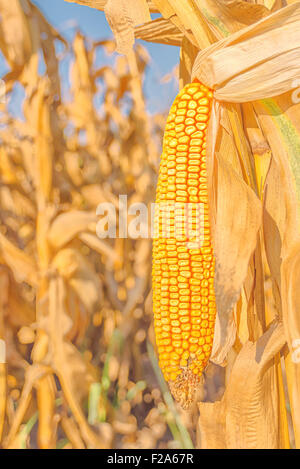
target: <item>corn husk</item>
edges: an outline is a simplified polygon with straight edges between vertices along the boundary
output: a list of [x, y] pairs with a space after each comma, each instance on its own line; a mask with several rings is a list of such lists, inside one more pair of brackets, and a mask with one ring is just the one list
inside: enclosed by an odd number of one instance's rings
[[296, 2], [274, 13], [252, 25], [232, 34], [227, 38], [219, 41], [198, 54], [192, 72], [192, 79], [197, 78], [215, 91], [214, 95], [216, 100], [232, 102], [244, 102], [258, 100], [280, 95], [297, 87], [296, 81], [299, 77], [300, 39], [300, 3]]

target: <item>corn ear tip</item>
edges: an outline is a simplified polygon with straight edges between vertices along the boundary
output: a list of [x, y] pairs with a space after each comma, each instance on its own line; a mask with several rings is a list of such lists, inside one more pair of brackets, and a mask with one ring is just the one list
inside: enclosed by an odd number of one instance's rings
[[176, 402], [181, 406], [183, 410], [189, 410], [195, 401], [196, 391], [200, 384], [203, 378], [202, 375], [196, 375], [187, 367], [176, 379], [175, 381], [167, 381], [171, 392]]

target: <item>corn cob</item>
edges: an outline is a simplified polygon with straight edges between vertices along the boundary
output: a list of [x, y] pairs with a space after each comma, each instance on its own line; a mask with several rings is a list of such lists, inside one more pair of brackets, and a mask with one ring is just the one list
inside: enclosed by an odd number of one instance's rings
[[[214, 260], [211, 240], [208, 207], [208, 195], [206, 161], [206, 135], [213, 95], [211, 91], [199, 82], [194, 82], [185, 86], [178, 95], [171, 108], [165, 130], [157, 189], [154, 221], [155, 225], [155, 234], [153, 244], [153, 265], [152, 269], [154, 324], [160, 366], [175, 398], [184, 407], [188, 407], [192, 401], [194, 392], [211, 353], [216, 312], [214, 288]], [[190, 238], [189, 233], [183, 230], [178, 214], [178, 208], [189, 205], [188, 225], [196, 232], [196, 237]], [[199, 224], [199, 211], [193, 210], [201, 206], [202, 217]]]

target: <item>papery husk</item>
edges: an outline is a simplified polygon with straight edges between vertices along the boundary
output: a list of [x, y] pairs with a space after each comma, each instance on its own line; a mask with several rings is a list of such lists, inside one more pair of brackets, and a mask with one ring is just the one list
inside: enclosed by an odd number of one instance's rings
[[192, 44], [186, 37], [184, 37], [182, 43], [180, 51], [179, 77], [180, 75], [179, 84], [180, 89], [190, 82], [190, 78], [193, 64], [197, 55], [198, 51], [197, 47]]
[[282, 94], [297, 87], [296, 81], [300, 75], [300, 3], [298, 2], [277, 11], [250, 26], [245, 28], [214, 44], [198, 54], [192, 72], [192, 79], [196, 78], [207, 86], [215, 90], [214, 96], [216, 100], [232, 102], [249, 102]]
[[215, 39], [215, 37], [208, 27], [194, 1], [189, 0], [183, 3], [181, 0], [154, 0], [155, 4], [165, 19], [169, 19], [185, 36], [190, 42], [200, 49], [208, 47]]
[[34, 260], [26, 253], [17, 247], [0, 232], [0, 252], [7, 265], [10, 267], [16, 278], [20, 281], [26, 281], [29, 285], [36, 286], [38, 283], [38, 276], [36, 268], [36, 264]]
[[147, 22], [151, 20], [149, 8], [146, 0], [108, 0], [105, 5], [104, 9], [107, 20], [116, 38], [117, 44], [116, 51], [122, 54], [128, 54], [131, 50], [134, 43], [134, 27]]
[[148, 22], [140, 26], [135, 27], [134, 32], [135, 38], [140, 39], [151, 42], [160, 43], [171, 45], [180, 46], [182, 42], [183, 38], [183, 33], [173, 24], [168, 20], [161, 18], [159, 18]]
[[[296, 262], [298, 250], [299, 252], [300, 204], [300, 183], [299, 179], [300, 167], [297, 152], [300, 142], [297, 125], [293, 121], [299, 111], [297, 106], [290, 110], [289, 114], [282, 109], [284, 102], [288, 106], [289, 100], [284, 101], [281, 97], [282, 103], [281, 108], [278, 100], [268, 100], [255, 104], [258, 118], [262, 129], [267, 137], [273, 156], [265, 184], [264, 225], [266, 250], [271, 271], [279, 289], [283, 292], [288, 286], [287, 282], [284, 289], [281, 283], [285, 276], [283, 272], [286, 268], [286, 264], [283, 269], [283, 263], [291, 263], [288, 259], [292, 259]], [[290, 328], [295, 338], [300, 336], [300, 323], [295, 309], [287, 308], [283, 316], [290, 319], [294, 316], [294, 323]], [[283, 141], [285, 145], [280, 145]]]
[[233, 315], [233, 309], [239, 297], [246, 276], [250, 258], [256, 246], [258, 231], [261, 225], [262, 217], [262, 205], [255, 193], [241, 178], [230, 161], [234, 161], [236, 150], [233, 137], [219, 123], [225, 121], [224, 109], [215, 103], [211, 116], [208, 132], [208, 156], [207, 160], [209, 184], [209, 196], [213, 245], [216, 262], [215, 267], [215, 291], [217, 307], [217, 314], [212, 354], [211, 359], [214, 363], [223, 364], [229, 350], [235, 341], [236, 327]]
[[86, 212], [77, 210], [73, 210], [66, 213], [62, 213], [56, 217], [51, 226], [48, 233], [48, 239], [52, 246], [59, 248], [70, 241], [81, 232], [87, 230], [89, 226], [95, 224], [97, 220], [96, 215], [92, 212]]
[[32, 52], [32, 43], [31, 32], [29, 27], [29, 23], [24, 10], [30, 8], [27, 0], [24, 1], [22, 6], [18, 0], [13, 0], [9, 2], [2, 0], [0, 2], [1, 17], [0, 36], [0, 48], [11, 68], [16, 70], [21, 71]]
[[199, 404], [200, 416], [198, 426], [198, 447], [205, 449], [258, 449], [262, 448], [269, 449], [275, 449], [284, 446], [278, 434], [278, 425], [280, 413], [278, 389], [276, 385], [275, 364], [275, 356], [281, 350], [285, 343], [282, 323], [273, 322], [265, 333], [255, 342], [246, 342], [237, 357], [232, 369], [225, 393], [221, 401], [210, 403], [203, 402]]
[[54, 258], [52, 262], [52, 267], [56, 269], [62, 277], [68, 280], [68, 284], [76, 293], [85, 307], [87, 311], [91, 313], [96, 305], [102, 298], [102, 288], [100, 280], [93, 267], [84, 256], [74, 249], [68, 248], [64, 249], [61, 249]]
[[288, 94], [281, 97], [254, 104], [258, 120], [264, 133], [267, 137], [273, 156], [265, 185], [264, 220], [264, 226], [266, 253], [273, 281], [274, 296], [278, 306], [279, 313], [282, 317], [286, 336], [290, 352], [290, 356], [286, 358], [287, 379], [296, 446], [300, 446], [300, 391], [299, 387], [300, 377], [299, 362], [294, 358], [297, 357], [297, 346], [300, 335], [299, 305], [299, 295], [300, 237], [299, 233], [300, 221], [300, 197], [299, 170], [300, 166], [297, 149], [299, 145], [299, 126], [297, 117], [299, 112], [299, 105], [294, 106]]
[[299, 314], [300, 308], [300, 297], [299, 293], [300, 277], [300, 236], [298, 241], [290, 250], [289, 255], [285, 257], [282, 263], [281, 270], [283, 318], [285, 327], [285, 331], [291, 355], [290, 360], [287, 364], [289, 372], [289, 388], [290, 398], [292, 405], [292, 413], [296, 443], [298, 448], [300, 441], [300, 352], [299, 354], [300, 322]]
[[249, 3], [241, 0], [195, 0], [195, 2], [210, 26], [210, 28], [218, 39], [223, 39], [223, 37], [233, 33], [269, 15], [270, 11], [262, 4]]

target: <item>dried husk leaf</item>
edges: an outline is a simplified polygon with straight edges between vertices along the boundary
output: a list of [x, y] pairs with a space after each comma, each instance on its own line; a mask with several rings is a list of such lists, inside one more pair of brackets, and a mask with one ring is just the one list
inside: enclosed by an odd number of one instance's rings
[[23, 8], [26, 4], [28, 6], [27, 0], [23, 6], [19, 0], [13, 0], [9, 2], [2, 0], [0, 2], [1, 17], [0, 32], [0, 46], [1, 50], [12, 69], [21, 70], [32, 53], [32, 45], [29, 24]]
[[299, 315], [300, 297], [298, 288], [300, 279], [300, 238], [299, 241], [291, 248], [288, 256], [284, 258], [281, 268], [282, 282], [282, 291], [283, 315], [287, 339], [292, 353], [294, 352], [295, 344], [297, 344], [300, 337], [300, 319]]
[[299, 376], [299, 363], [293, 361], [294, 350], [300, 335], [299, 310], [299, 290], [297, 286], [299, 282], [299, 210], [299, 197], [300, 191], [297, 150], [299, 146], [299, 136], [296, 117], [299, 111], [299, 105], [291, 107], [286, 95], [276, 100], [266, 100], [255, 106], [260, 124], [264, 133], [267, 137], [272, 150], [273, 158], [270, 169], [266, 180], [264, 222], [265, 242], [268, 261], [274, 282], [275, 295], [279, 311], [282, 316], [291, 357], [287, 362], [288, 371], [287, 375], [296, 444], [298, 447], [300, 442], [300, 432], [299, 411], [300, 407]]
[[192, 44], [185, 36], [182, 41], [182, 45], [180, 50], [180, 54], [179, 77], [180, 75], [179, 84], [179, 88], [182, 89], [186, 84], [190, 83], [190, 79], [191, 75], [192, 67], [198, 52], [197, 47]]
[[299, 350], [300, 326], [300, 319], [299, 315], [300, 307], [300, 297], [299, 293], [300, 275], [300, 238], [291, 248], [288, 255], [283, 259], [281, 269], [281, 286], [283, 317], [285, 332], [289, 346], [291, 357], [288, 367], [290, 373], [289, 380], [290, 378], [289, 387], [290, 398], [292, 405], [292, 414], [295, 439], [297, 447], [299, 447], [300, 441], [300, 373]]
[[52, 267], [56, 268], [61, 276], [67, 280], [68, 285], [70, 285], [76, 293], [84, 305], [88, 312], [92, 312], [97, 304], [99, 303], [102, 297], [102, 292], [100, 280], [91, 263], [75, 249], [67, 248], [59, 251], [52, 261]]
[[0, 170], [2, 179], [5, 184], [16, 184], [18, 181], [13, 164], [9, 155], [6, 148], [3, 145], [0, 150]]
[[132, 19], [129, 15], [127, 10], [123, 2], [118, 4], [113, 0], [109, 0], [105, 6], [105, 14], [108, 22], [114, 34], [116, 41], [116, 51], [121, 54], [127, 54], [131, 51], [134, 44], [134, 25]]
[[82, 231], [86, 231], [90, 225], [96, 222], [97, 220], [95, 213], [91, 212], [91, 213], [82, 211], [74, 210], [69, 211], [61, 214], [56, 217], [51, 226], [48, 235], [48, 240], [54, 247], [59, 248], [70, 241], [75, 237]]
[[146, 41], [177, 46], [180, 46], [182, 42], [183, 36], [182, 32], [173, 24], [169, 20], [161, 18], [160, 18], [150, 21], [139, 27], [135, 27], [134, 34], [137, 39], [141, 39]]
[[94, 89], [93, 86], [93, 81], [89, 71], [91, 65], [84, 38], [80, 33], [77, 33], [74, 42], [74, 46], [75, 60], [72, 67], [72, 90], [74, 99], [70, 104], [69, 112], [75, 125], [78, 129], [82, 128], [86, 128], [87, 138], [89, 145], [93, 144], [97, 141], [96, 132], [95, 112], [93, 106], [92, 98]]
[[299, 151], [299, 126], [298, 121], [299, 105], [292, 102], [292, 97], [289, 93], [274, 99], [267, 99], [255, 104], [258, 122], [272, 152], [271, 164], [266, 178], [264, 192], [264, 227], [265, 247], [273, 284], [273, 292], [278, 314], [282, 316], [287, 340], [289, 345], [290, 355], [286, 359], [287, 379], [296, 445], [298, 447], [300, 442], [299, 401], [299, 365], [293, 362], [293, 354], [296, 350], [293, 346], [299, 337], [299, 318], [298, 291], [296, 286], [299, 267], [299, 196], [300, 192], [298, 155]]
[[246, 342], [237, 357], [232, 369], [225, 393], [221, 401], [213, 403], [199, 403], [200, 416], [198, 427], [198, 439], [199, 447], [207, 449], [217, 448], [236, 449], [257, 449], [261, 448], [274, 449], [282, 447], [278, 432], [279, 412], [279, 398], [275, 373], [274, 358], [284, 345], [285, 341], [283, 324], [274, 322], [265, 333], [255, 342]]
[[107, 20], [115, 36], [117, 44], [116, 51], [122, 54], [128, 54], [132, 49], [134, 42], [134, 27], [143, 23], [145, 23], [151, 20], [149, 9], [146, 0], [108, 0], [104, 9]]
[[0, 232], [0, 251], [6, 263], [11, 269], [14, 273], [15, 277], [20, 281], [26, 281], [29, 285], [36, 286], [38, 282], [38, 278], [37, 267], [35, 261], [26, 253], [18, 248], [2, 234]]
[[257, 234], [261, 224], [262, 207], [261, 203], [254, 193], [225, 161], [218, 157], [217, 168], [218, 181], [217, 192], [217, 211], [214, 238], [214, 249], [216, 261], [215, 278], [215, 287], [217, 308], [218, 312], [216, 326], [214, 346], [212, 355], [216, 363], [222, 363], [228, 350], [234, 341], [234, 334], [227, 335], [228, 329], [232, 329], [232, 310], [238, 298], [247, 273], [250, 257], [255, 248], [257, 240]]
[[251, 3], [240, 0], [195, 0], [196, 5], [197, 4], [200, 11], [207, 21], [212, 31], [219, 40], [247, 26], [256, 22], [270, 14], [269, 10], [264, 5]]
[[7, 308], [10, 312], [7, 320], [13, 327], [17, 327], [28, 326], [34, 321], [35, 317], [35, 311], [31, 304], [30, 304], [23, 299], [18, 288], [18, 285], [10, 274], [10, 283], [9, 288], [10, 292], [8, 300]]
[[286, 236], [286, 244], [290, 244], [295, 236], [297, 237], [300, 227], [300, 163], [299, 159], [300, 143], [300, 127], [299, 123], [300, 111], [300, 104], [293, 104], [293, 95], [289, 93], [276, 98], [263, 100], [259, 103], [255, 103], [255, 108], [258, 115], [258, 119], [265, 135], [271, 147], [272, 153], [279, 168], [286, 190], [286, 194], [283, 194], [284, 198], [284, 204], [287, 208], [288, 226], [289, 230], [284, 228]]
[[180, 0], [154, 0], [155, 4], [165, 19], [170, 19], [190, 41], [193, 44], [200, 49], [203, 49], [207, 47], [213, 42], [214, 38], [195, 3], [191, 0], [187, 0], [183, 2]]
[[296, 87], [294, 83], [300, 74], [300, 3], [295, 3], [278, 11], [250, 26], [241, 30], [220, 41], [198, 54], [193, 68], [192, 79], [196, 77], [206, 85], [215, 90], [215, 98], [221, 101], [238, 102], [244, 102], [262, 99], [282, 94]]
[[105, 256], [114, 261], [118, 261], [118, 257], [114, 250], [106, 243], [98, 238], [97, 236], [91, 233], [85, 232], [84, 232], [79, 235], [79, 239], [85, 243], [91, 248], [98, 252], [100, 254]]
[[217, 315], [213, 348], [211, 360], [222, 365], [230, 348], [234, 342], [236, 329], [233, 317], [233, 309], [239, 297], [247, 272], [250, 259], [257, 242], [257, 235], [262, 219], [262, 205], [255, 193], [243, 180], [231, 164], [236, 159], [236, 151], [233, 139], [218, 122], [226, 122], [226, 116], [222, 107], [214, 106], [208, 131], [208, 177], [211, 182], [209, 186], [209, 193], [212, 233], [215, 258], [215, 288], [217, 308]]
[[[51, 94], [55, 96], [56, 100], [53, 107], [56, 107], [61, 97], [61, 93], [59, 75], [59, 61], [56, 52], [55, 41], [48, 41], [48, 37], [52, 36], [67, 48], [68, 46], [67, 42], [61, 34], [55, 29], [53, 27], [45, 18], [40, 11], [35, 5], [31, 4], [30, 6], [31, 10], [30, 19], [32, 23], [31, 26], [31, 33], [33, 38], [35, 49], [35, 53], [38, 57], [40, 46], [42, 49], [46, 67], [50, 81]], [[32, 79], [35, 74], [31, 74], [30, 79]]]
[[242, 107], [243, 119], [245, 131], [247, 137], [253, 154], [257, 187], [258, 195], [262, 198], [266, 179], [270, 166], [272, 156], [270, 147], [257, 122], [257, 120], [253, 105], [250, 103], [245, 103]]

